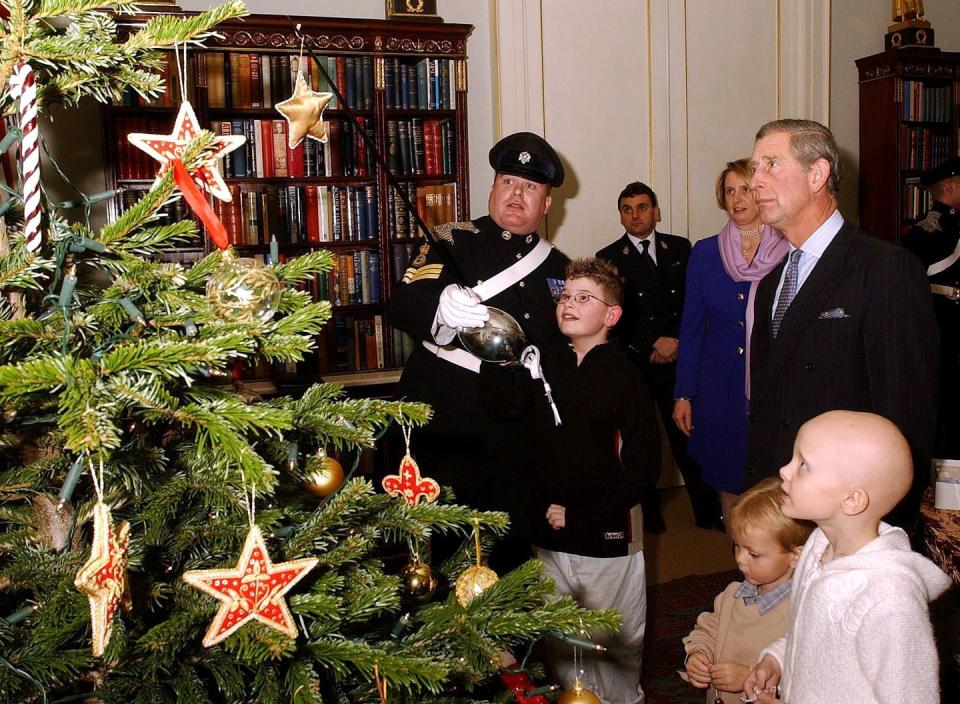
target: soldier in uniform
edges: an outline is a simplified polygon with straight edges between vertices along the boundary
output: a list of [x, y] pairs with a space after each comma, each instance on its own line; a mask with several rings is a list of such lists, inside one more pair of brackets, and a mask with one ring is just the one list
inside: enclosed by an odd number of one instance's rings
[[960, 157], [954, 157], [924, 174], [921, 180], [934, 199], [933, 206], [923, 219], [917, 222], [903, 238], [903, 246], [917, 255], [926, 267], [940, 331], [941, 369], [936, 442], [933, 456], [940, 458], [960, 458], [960, 369]]
[[[458, 502], [480, 509], [507, 511], [511, 517], [511, 533], [496, 546], [489, 562], [497, 572], [512, 569], [531, 557], [528, 533], [525, 526], [531, 446], [523, 413], [489, 413], [481, 398], [481, 361], [460, 346], [456, 332], [481, 326], [488, 318], [487, 303], [508, 312], [522, 327], [530, 344], [539, 345], [562, 339], [555, 318], [554, 295], [563, 288], [563, 271], [569, 259], [536, 233], [551, 203], [551, 189], [564, 181], [564, 169], [555, 151], [542, 137], [523, 131], [503, 138], [490, 150], [489, 160], [495, 174], [488, 201], [489, 215], [467, 222], [451, 223], [433, 229], [438, 245], [424, 245], [392, 293], [389, 314], [392, 325], [411, 334], [419, 343], [406, 364], [399, 386], [400, 397], [431, 404], [434, 418], [415, 438], [413, 451], [425, 473], [455, 490]], [[441, 246], [456, 263], [465, 280], [461, 282], [433, 247]]]
[[[641, 372], [660, 410], [675, 461], [680, 469], [692, 506], [696, 524], [700, 527], [722, 529], [719, 500], [715, 490], [704, 483], [699, 464], [686, 453], [686, 438], [672, 420], [679, 330], [683, 306], [686, 270], [691, 248], [688, 239], [655, 231], [661, 218], [656, 195], [648, 185], [635, 181], [627, 185], [618, 197], [618, 209], [625, 232], [620, 238], [596, 253], [597, 257], [613, 263], [624, 277], [624, 315], [614, 331]], [[653, 487], [645, 492], [641, 500], [644, 527], [647, 532], [662, 533], [665, 529], [658, 491]]]

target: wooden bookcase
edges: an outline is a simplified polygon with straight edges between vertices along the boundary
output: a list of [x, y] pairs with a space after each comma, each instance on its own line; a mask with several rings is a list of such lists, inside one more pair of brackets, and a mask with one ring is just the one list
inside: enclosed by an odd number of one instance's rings
[[930, 207], [929, 195], [919, 185], [919, 177], [926, 170], [957, 154], [960, 105], [960, 53], [950, 53], [931, 48], [906, 48], [889, 51], [858, 59], [860, 118], [859, 204], [861, 229], [874, 236], [897, 243], [915, 220], [923, 216]]
[[[224, 134], [245, 134], [248, 143], [220, 162], [234, 202], [212, 201], [241, 257], [269, 258], [271, 236], [277, 237], [280, 260], [317, 248], [327, 248], [338, 258], [337, 272], [312, 284], [314, 298], [334, 301], [334, 316], [319, 337], [315, 356], [295, 369], [251, 367], [246, 374], [248, 378], [267, 377], [292, 384], [308, 384], [320, 377], [349, 385], [395, 381], [413, 341], [388, 326], [384, 315], [392, 287], [424, 243], [389, 182], [391, 172], [429, 225], [468, 218], [467, 79], [466, 46], [470, 25], [297, 17], [307, 45], [322, 61], [388, 166], [382, 169], [343, 106], [335, 100], [323, 114], [329, 123], [327, 146], [308, 139], [293, 153], [286, 148], [285, 120], [272, 106], [290, 96], [298, 64], [314, 90], [327, 90], [321, 71], [301, 48], [292, 23], [286, 17], [255, 15], [222, 24], [203, 48], [191, 48], [186, 59], [187, 93], [202, 126]], [[106, 178], [118, 195], [108, 206], [112, 218], [151, 185], [159, 164], [126, 141], [128, 132], [170, 134], [179, 106], [178, 71], [171, 55], [167, 94], [149, 105], [133, 96], [105, 109], [103, 122]], [[167, 254], [171, 260], [190, 263], [210, 249], [206, 238]], [[182, 202], [168, 208], [167, 218], [189, 217]], [[144, 16], [118, 16], [120, 27], [141, 25]]]

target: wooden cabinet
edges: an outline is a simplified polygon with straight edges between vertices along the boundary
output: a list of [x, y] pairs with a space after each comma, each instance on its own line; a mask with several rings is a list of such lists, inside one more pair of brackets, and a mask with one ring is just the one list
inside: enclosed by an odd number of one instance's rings
[[915, 221], [923, 216], [931, 204], [929, 195], [918, 183], [923, 172], [958, 153], [958, 109], [960, 98], [960, 53], [949, 53], [934, 49], [909, 48], [889, 51], [858, 59], [860, 122], [859, 188], [860, 227], [870, 234], [896, 243]]
[[[412, 341], [390, 328], [384, 316], [391, 289], [423, 242], [396, 189], [403, 189], [428, 225], [468, 218], [467, 82], [466, 41], [472, 29], [469, 25], [296, 17], [255, 16], [222, 24], [202, 48], [189, 47], [185, 66], [186, 92], [201, 125], [218, 133], [245, 135], [247, 143], [221, 161], [232, 202], [212, 201], [241, 257], [270, 258], [270, 239], [276, 238], [280, 260], [316, 248], [328, 248], [337, 258], [337, 271], [311, 285], [314, 297], [333, 301], [335, 314], [318, 340], [316, 354], [296, 369], [248, 369], [246, 375], [309, 383], [320, 377], [353, 383], [389, 381], [409, 353]], [[132, 204], [152, 182], [159, 164], [127, 142], [128, 132], [170, 134], [180, 103], [180, 70], [170, 53], [167, 94], [149, 104], [132, 94], [104, 111], [106, 180], [118, 192], [110, 207], [113, 216]], [[317, 91], [330, 90], [328, 80], [336, 84], [345, 101], [334, 100], [323, 113], [329, 139], [325, 145], [309, 139], [293, 151], [286, 146], [286, 122], [273, 106], [290, 96], [299, 71]], [[171, 259], [190, 263], [210, 248], [205, 238], [168, 254]], [[189, 217], [182, 201], [166, 208], [166, 218]], [[120, 16], [119, 25], [138, 25], [144, 17]], [[292, 23], [299, 24], [306, 41], [303, 50]]]

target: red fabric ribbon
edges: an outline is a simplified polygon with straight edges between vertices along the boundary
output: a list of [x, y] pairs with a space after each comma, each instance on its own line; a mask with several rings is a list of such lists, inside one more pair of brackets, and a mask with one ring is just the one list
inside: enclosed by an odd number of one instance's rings
[[201, 221], [214, 244], [221, 250], [225, 250], [229, 245], [229, 240], [225, 227], [209, 203], [193, 180], [182, 161], [175, 158], [172, 162], [174, 174], [174, 179], [184, 198]]
[[549, 700], [541, 695], [526, 696], [534, 688], [527, 673], [523, 671], [508, 671], [501, 671], [500, 678], [508, 690], [513, 693], [518, 704], [550, 704]]

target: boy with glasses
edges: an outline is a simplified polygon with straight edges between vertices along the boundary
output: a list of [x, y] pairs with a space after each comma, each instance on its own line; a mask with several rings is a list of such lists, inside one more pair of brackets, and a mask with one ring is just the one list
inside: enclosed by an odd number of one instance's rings
[[[624, 618], [620, 631], [607, 639], [597, 639], [608, 648], [605, 656], [584, 651], [581, 682], [609, 704], [640, 704], [645, 700], [639, 680], [646, 611], [644, 558], [641, 550], [630, 554], [629, 512], [639, 501], [643, 489], [654, 484], [660, 471], [659, 434], [653, 403], [638, 369], [615, 341], [608, 341], [608, 335], [622, 314], [623, 287], [615, 266], [596, 258], [575, 260], [567, 266], [564, 286], [556, 305], [556, 321], [569, 344], [541, 349], [543, 372], [550, 381], [563, 424], [556, 427], [547, 404], [535, 403], [537, 415], [536, 435], [539, 448], [532, 513], [536, 554], [561, 595], [570, 595], [588, 609], [616, 608]], [[558, 641], [550, 642], [551, 663], [562, 684], [569, 688], [576, 678], [571, 647]]]

